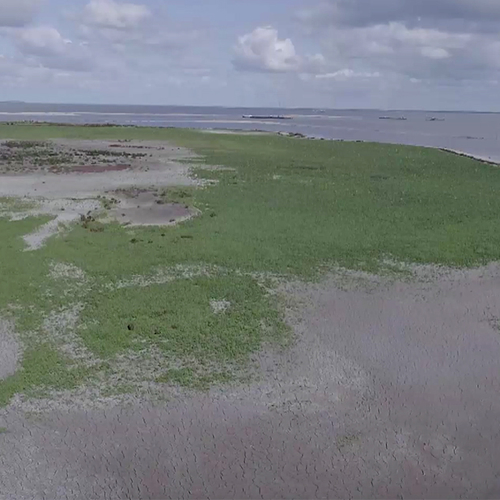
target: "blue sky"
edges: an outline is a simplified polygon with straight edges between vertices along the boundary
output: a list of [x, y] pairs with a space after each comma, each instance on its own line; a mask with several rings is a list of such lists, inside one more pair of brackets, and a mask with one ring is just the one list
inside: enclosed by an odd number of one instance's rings
[[497, 28], [500, 21], [500, 0], [303, 0], [0, 0], [0, 100], [21, 100], [39, 102], [111, 103], [358, 108], [457, 109], [500, 110], [500, 41]]

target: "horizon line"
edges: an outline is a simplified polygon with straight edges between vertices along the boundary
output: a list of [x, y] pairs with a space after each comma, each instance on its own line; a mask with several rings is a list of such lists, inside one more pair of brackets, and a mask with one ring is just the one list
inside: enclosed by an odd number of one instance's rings
[[135, 103], [131, 104], [119, 103], [96, 103], [62, 102], [42, 102], [15, 100], [7, 100], [5, 101], [0, 101], [0, 105], [4, 104], [21, 105], [43, 105], [86, 106], [143, 107], [166, 107], [189, 108], [209, 108], [232, 109], [268, 109], [291, 110], [335, 111], [366, 111], [389, 112], [416, 112], [439, 113], [463, 113], [486, 114], [499, 114], [500, 110], [496, 111], [474, 110], [431, 109], [390, 108], [352, 108], [309, 107], [300, 106], [290, 107], [260, 106], [236, 106], [214, 105], [171, 104], [141, 104]]

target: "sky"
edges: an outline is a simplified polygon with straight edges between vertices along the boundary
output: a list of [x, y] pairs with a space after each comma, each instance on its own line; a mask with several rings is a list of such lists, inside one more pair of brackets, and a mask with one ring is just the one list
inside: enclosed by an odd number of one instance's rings
[[500, 111], [500, 0], [38, 0], [0, 0], [0, 101], [12, 100], [73, 103], [341, 108], [418, 109]]

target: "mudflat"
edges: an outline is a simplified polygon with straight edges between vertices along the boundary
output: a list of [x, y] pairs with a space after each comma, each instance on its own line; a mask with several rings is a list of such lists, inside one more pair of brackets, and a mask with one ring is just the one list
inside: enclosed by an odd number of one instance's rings
[[302, 304], [288, 316], [296, 331], [298, 342], [286, 353], [269, 354], [258, 360], [265, 374], [261, 381], [247, 386], [215, 389], [205, 394], [171, 394], [167, 403], [156, 404], [135, 398], [126, 402], [69, 401], [57, 404], [46, 401], [17, 401], [0, 414], [8, 433], [2, 435], [1, 478], [4, 498], [39, 498], [323, 498], [342, 497], [365, 498], [497, 498], [500, 486], [497, 465], [500, 459], [497, 418], [500, 414], [498, 361], [500, 353], [498, 288], [500, 280], [498, 267], [437, 277], [424, 283], [387, 282], [372, 277], [360, 284], [356, 279], [348, 286], [333, 278], [316, 285], [288, 284], [284, 294]]
[[[126, 158], [105, 154], [107, 172], [78, 170], [73, 160], [64, 160], [56, 173], [32, 166], [0, 175], [0, 271], [4, 279], [0, 283], [0, 498], [472, 498], [499, 498], [500, 435], [497, 424], [500, 417], [500, 273], [495, 216], [500, 172], [495, 167], [436, 151], [393, 146], [337, 144], [267, 136], [245, 136], [172, 131], [142, 131], [111, 128], [91, 132], [101, 137], [49, 139], [47, 129], [12, 127], [8, 139], [50, 142], [42, 148], [79, 151], [76, 162], [89, 151], [150, 151], [153, 156], [129, 157], [126, 170], [112, 170]], [[89, 132], [51, 128], [54, 136]], [[43, 146], [20, 145], [22, 152]]]

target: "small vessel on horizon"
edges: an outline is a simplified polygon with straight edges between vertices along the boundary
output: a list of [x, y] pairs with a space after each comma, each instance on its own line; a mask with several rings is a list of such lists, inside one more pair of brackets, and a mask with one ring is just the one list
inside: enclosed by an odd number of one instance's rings
[[403, 121], [407, 121], [407, 118], [403, 116], [399, 117], [385, 116], [380, 116], [379, 119], [382, 120], [390, 120]]
[[293, 117], [282, 115], [243, 115], [243, 118], [248, 119], [253, 119], [272, 120], [291, 120], [292, 118]]

